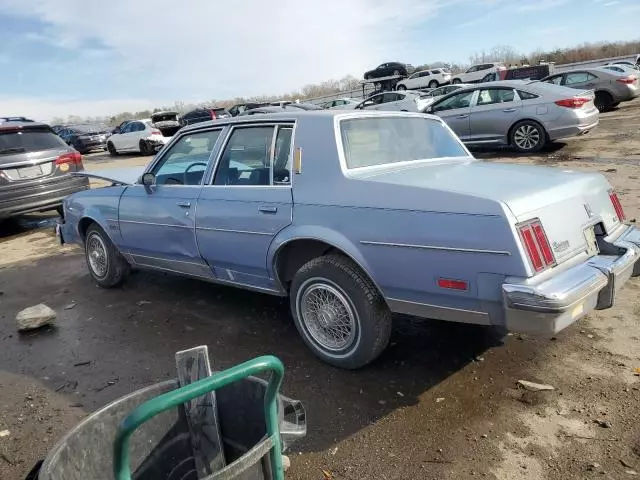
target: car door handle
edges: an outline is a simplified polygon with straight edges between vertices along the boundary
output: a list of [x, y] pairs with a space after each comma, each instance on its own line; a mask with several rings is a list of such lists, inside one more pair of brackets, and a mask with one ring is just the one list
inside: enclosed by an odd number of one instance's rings
[[466, 114], [462, 114], [458, 116], [458, 118], [463, 119], [468, 117], [470, 115]]
[[177, 201], [176, 204], [177, 206], [185, 208], [189, 208], [191, 207], [191, 203], [188, 201]]
[[258, 210], [262, 213], [274, 214], [277, 213], [277, 207], [264, 206], [260, 206]]
[[514, 112], [517, 110], [514, 108], [506, 108], [508, 109], [503, 109], [503, 112], [509, 113]]

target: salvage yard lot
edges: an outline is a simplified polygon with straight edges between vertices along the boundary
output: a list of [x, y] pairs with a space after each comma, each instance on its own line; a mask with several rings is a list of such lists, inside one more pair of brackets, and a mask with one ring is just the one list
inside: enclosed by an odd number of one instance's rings
[[[322, 363], [300, 342], [285, 300], [170, 276], [141, 272], [132, 276], [122, 289], [103, 291], [91, 283], [80, 249], [56, 246], [49, 214], [34, 215], [0, 225], [0, 390], [0, 429], [10, 433], [0, 439], [0, 479], [20, 479], [82, 417], [109, 402], [136, 389], [174, 376], [174, 352], [207, 342], [214, 368], [225, 368], [261, 354], [272, 353], [280, 357], [287, 368], [283, 393], [302, 401], [308, 412], [307, 438], [294, 446], [288, 479], [323, 480], [329, 472], [335, 479], [537, 479], [634, 478], [632, 471], [640, 474], [640, 377], [633, 373], [640, 365], [640, 278], [632, 279], [622, 291], [614, 308], [597, 312], [551, 339], [512, 335], [505, 337], [482, 327], [397, 318], [389, 349], [371, 366], [356, 372], [338, 370]], [[602, 172], [617, 189], [629, 219], [640, 218], [640, 100], [600, 116], [601, 125], [586, 136], [569, 140], [533, 157], [517, 156], [507, 152], [477, 152], [478, 157], [495, 162], [534, 163], [569, 169]], [[17, 334], [14, 319], [17, 311], [42, 301], [59, 312], [55, 328], [26, 335]], [[93, 154], [84, 158], [87, 169], [144, 164], [151, 158]], [[516, 389], [519, 379], [554, 385], [555, 391], [534, 393]]]

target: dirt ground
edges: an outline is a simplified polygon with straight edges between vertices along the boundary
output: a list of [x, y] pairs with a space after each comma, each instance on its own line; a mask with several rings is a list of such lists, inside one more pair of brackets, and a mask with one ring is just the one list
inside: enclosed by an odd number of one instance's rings
[[[174, 351], [208, 343], [214, 368], [224, 368], [267, 352], [281, 357], [286, 367], [284, 394], [302, 401], [307, 411], [308, 435], [291, 450], [290, 479], [454, 479], [481, 478], [505, 480], [631, 479], [640, 476], [640, 377], [633, 373], [640, 365], [640, 278], [632, 279], [621, 292], [614, 308], [594, 313], [551, 339], [514, 335], [502, 336], [485, 328], [401, 317], [395, 322], [391, 346], [372, 366], [356, 372], [339, 371], [318, 361], [301, 343], [290, 318], [285, 300], [160, 274], [138, 272], [121, 290], [100, 290], [89, 279], [80, 249], [56, 246], [50, 215], [42, 213], [0, 225], [0, 479], [22, 479], [38, 459], [42, 459], [57, 440], [83, 417], [114, 399], [142, 387], [174, 376]], [[589, 135], [558, 144], [536, 157], [515, 156], [507, 151], [476, 153], [487, 161], [546, 164], [559, 168], [602, 172], [618, 190], [629, 219], [640, 217], [640, 100], [601, 116], [601, 125]], [[20, 309], [43, 302], [57, 311], [56, 327], [26, 335], [16, 333], [15, 316]], [[96, 153], [86, 158], [87, 169], [145, 163], [146, 158], [125, 157], [114, 160]], [[516, 388], [519, 379], [554, 385], [555, 391], [532, 393]]]

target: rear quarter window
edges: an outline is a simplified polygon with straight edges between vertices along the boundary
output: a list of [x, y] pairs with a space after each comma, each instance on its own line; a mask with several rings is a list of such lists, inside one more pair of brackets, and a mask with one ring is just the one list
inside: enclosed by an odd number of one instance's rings
[[44, 130], [28, 130], [3, 132], [0, 129], [0, 155], [7, 154], [12, 154], [24, 152], [34, 152], [55, 149], [66, 148], [67, 146], [65, 142], [51, 131], [42, 129]]
[[517, 90], [518, 96], [519, 96], [521, 100], [528, 100], [538, 98], [538, 95], [537, 95], [527, 92], [521, 90]]

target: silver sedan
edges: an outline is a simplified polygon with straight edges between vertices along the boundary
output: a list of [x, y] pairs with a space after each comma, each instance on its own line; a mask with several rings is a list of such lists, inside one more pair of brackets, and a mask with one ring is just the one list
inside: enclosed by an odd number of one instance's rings
[[556, 85], [540, 82], [528, 82], [517, 80], [509, 80], [474, 85], [446, 95], [438, 99], [426, 109], [425, 113], [431, 113], [441, 117], [466, 145], [509, 145], [521, 152], [531, 153], [539, 151], [550, 141], [573, 136], [584, 135], [598, 125], [599, 113], [594, 104], [594, 95], [592, 91], [580, 91]]

